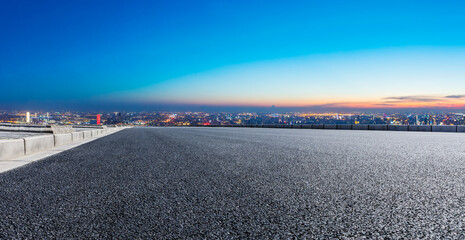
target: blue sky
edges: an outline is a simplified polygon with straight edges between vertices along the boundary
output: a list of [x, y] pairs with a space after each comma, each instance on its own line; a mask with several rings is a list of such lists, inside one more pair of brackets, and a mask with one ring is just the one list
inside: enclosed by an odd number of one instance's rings
[[[61, 106], [95, 104], [130, 104], [147, 106], [151, 104], [268, 106], [298, 106], [327, 105], [349, 102], [356, 106], [365, 106], [369, 103], [384, 104], [391, 97], [409, 97], [415, 104], [420, 99], [451, 99], [444, 96], [465, 94], [464, 53], [465, 41], [465, 3], [457, 1], [211, 1], [4, 1], [0, 3], [0, 29], [2, 33], [0, 40], [0, 108], [38, 106], [53, 108], [57, 103]], [[386, 87], [390, 84], [410, 83], [407, 89]], [[458, 98], [452, 103], [435, 102], [437, 107], [460, 103]], [[361, 91], [358, 86], [372, 86]], [[232, 87], [231, 82], [239, 84]]]

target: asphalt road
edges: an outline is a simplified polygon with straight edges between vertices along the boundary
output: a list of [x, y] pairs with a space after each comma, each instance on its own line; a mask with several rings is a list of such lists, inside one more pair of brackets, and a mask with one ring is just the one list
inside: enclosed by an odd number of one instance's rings
[[248, 239], [320, 239], [401, 238], [410, 239], [465, 238], [465, 134], [443, 133], [284, 129], [202, 128], [135, 128], [128, 129], [0, 175], [0, 239], [72, 238], [117, 239], [228, 239], [233, 238]]

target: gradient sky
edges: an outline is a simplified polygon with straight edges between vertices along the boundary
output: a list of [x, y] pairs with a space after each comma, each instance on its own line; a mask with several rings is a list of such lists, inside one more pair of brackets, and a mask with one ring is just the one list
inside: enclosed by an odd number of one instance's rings
[[0, 6], [0, 108], [25, 108], [83, 107], [154, 106], [167, 105], [269, 106], [274, 105], [281, 107], [302, 106], [362, 108], [396, 108], [400, 107], [465, 108], [465, 5], [464, 1], [115, 1], [58, 1], [1, 1]]

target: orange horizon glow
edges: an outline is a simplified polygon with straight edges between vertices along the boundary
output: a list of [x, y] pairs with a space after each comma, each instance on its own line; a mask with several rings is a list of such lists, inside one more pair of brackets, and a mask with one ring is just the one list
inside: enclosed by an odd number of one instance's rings
[[307, 107], [334, 108], [375, 109], [411, 109], [415, 108], [424, 109], [430, 108], [435, 109], [441, 108], [448, 109], [456, 109], [465, 108], [465, 103], [464, 98], [453, 99], [439, 98], [438, 100], [434, 101], [400, 100], [394, 102], [384, 99], [369, 100], [355, 99], [349, 99], [345, 101], [342, 99], [330, 99], [308, 100], [285, 100], [279, 101], [268, 99], [236, 99], [228, 101], [230, 99], [204, 99], [169, 101], [152, 101], [148, 100], [144, 101], [138, 101], [138, 103], [151, 104], [159, 104], [190, 105], [213, 106], [247, 107], [270, 107], [272, 106], [285, 108], [300, 107]]

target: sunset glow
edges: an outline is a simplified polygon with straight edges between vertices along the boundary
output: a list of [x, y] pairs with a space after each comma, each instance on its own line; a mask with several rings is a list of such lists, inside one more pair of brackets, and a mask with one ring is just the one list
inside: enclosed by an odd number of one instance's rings
[[125, 101], [148, 104], [153, 103], [240, 106], [255, 106], [268, 107], [272, 105], [283, 107], [359, 108], [463, 108], [465, 97], [463, 89], [465, 74], [465, 48], [415, 48], [394, 48], [366, 51], [348, 52], [251, 63], [226, 67], [175, 79], [139, 89], [106, 96], [108, 100], [120, 95]]
[[178, 3], [163, 1], [144, 1], [134, 4], [124, 1], [102, 1], [93, 7], [93, 2], [60, 1], [40, 2], [7, 1], [0, 9], [0, 22], [5, 23], [0, 41], [2, 52], [0, 59], [0, 109], [47, 108], [51, 106], [60, 108], [112, 110], [125, 109], [154, 110], [172, 106], [215, 106], [272, 107], [350, 108], [465, 108], [465, 37], [463, 29], [465, 25], [464, 2], [452, 1], [447, 3], [416, 1], [359, 1], [355, 2], [339, 1], [295, 1], [291, 4], [274, 1], [255, 2], [245, 1], [182, 1]]

